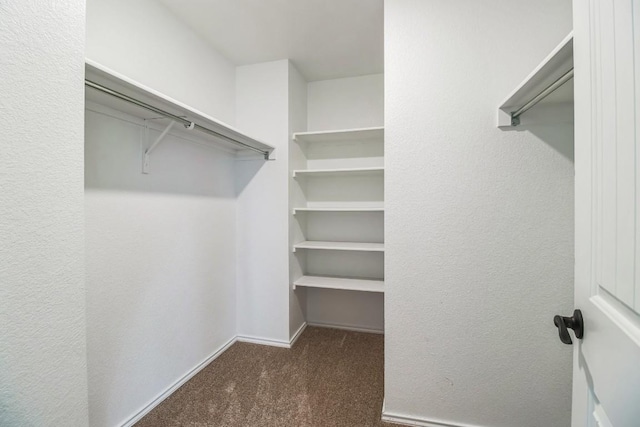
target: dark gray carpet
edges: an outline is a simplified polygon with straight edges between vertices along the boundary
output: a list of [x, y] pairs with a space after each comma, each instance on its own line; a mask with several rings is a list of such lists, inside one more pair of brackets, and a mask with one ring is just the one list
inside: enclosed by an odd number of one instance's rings
[[188, 426], [242, 426], [323, 427], [392, 426], [380, 422], [383, 393], [383, 349], [384, 339], [381, 335], [308, 327], [291, 350], [237, 342], [140, 421], [137, 427]]

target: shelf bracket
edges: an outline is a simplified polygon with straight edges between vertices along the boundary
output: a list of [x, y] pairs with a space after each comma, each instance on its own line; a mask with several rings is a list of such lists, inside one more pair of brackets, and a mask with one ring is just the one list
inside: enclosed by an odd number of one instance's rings
[[[143, 157], [142, 174], [149, 174], [150, 159], [150, 155], [153, 150], [157, 147], [168, 134], [169, 132], [176, 123], [176, 122], [172, 120], [158, 137], [145, 151]], [[186, 129], [192, 130], [196, 125], [192, 122], [188, 125], [184, 125]]]

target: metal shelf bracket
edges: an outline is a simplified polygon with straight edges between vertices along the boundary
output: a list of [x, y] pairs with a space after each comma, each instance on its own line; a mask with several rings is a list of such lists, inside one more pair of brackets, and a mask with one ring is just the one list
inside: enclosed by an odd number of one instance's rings
[[[154, 142], [147, 148], [143, 154], [142, 174], [149, 174], [150, 162], [150, 155], [153, 150], [157, 147], [168, 134], [169, 132], [176, 123], [176, 122], [172, 120]], [[184, 127], [189, 130], [194, 129], [196, 123], [190, 122], [190, 124], [185, 124]], [[145, 127], [148, 133], [148, 126]]]

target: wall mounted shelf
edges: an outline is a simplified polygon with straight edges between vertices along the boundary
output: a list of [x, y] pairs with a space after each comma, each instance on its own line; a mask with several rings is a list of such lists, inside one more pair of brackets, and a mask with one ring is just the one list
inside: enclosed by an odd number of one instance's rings
[[[498, 128], [511, 128], [518, 125], [520, 115], [544, 99], [557, 103], [567, 103], [573, 101], [573, 91], [569, 88], [558, 90], [565, 83], [573, 77], [573, 35], [571, 32], [512, 92], [498, 108]], [[557, 91], [553, 97], [546, 97]]]
[[294, 290], [297, 287], [305, 287], [331, 289], [360, 291], [384, 293], [384, 280], [374, 280], [358, 279], [333, 277], [313, 276], [302, 276], [293, 283]]
[[87, 60], [85, 64], [85, 70], [86, 100], [107, 106], [145, 120], [163, 118], [171, 119], [182, 125], [174, 127], [176, 133], [197, 131], [211, 141], [233, 151], [240, 156], [253, 152], [267, 159], [273, 160], [272, 154], [274, 147], [249, 136], [238, 130], [195, 109], [95, 62]]
[[305, 241], [294, 245], [293, 250], [294, 253], [298, 249], [325, 250], [351, 251], [370, 252], [384, 252], [384, 243], [372, 243], [350, 242], [340, 242], [318, 241]]
[[382, 175], [384, 172], [384, 168], [380, 167], [373, 167], [369, 168], [353, 168], [331, 169], [319, 169], [293, 170], [293, 178], [302, 177], [312, 177], [316, 176], [325, 177], [342, 177]]
[[[295, 226], [301, 231], [292, 245], [292, 252], [301, 252], [302, 256], [292, 257], [299, 266], [290, 281], [294, 287], [384, 293], [384, 243], [375, 243], [383, 240], [384, 190], [384, 127], [371, 127], [294, 133], [292, 139], [297, 142], [295, 149], [304, 157], [291, 172], [292, 183], [300, 207], [293, 208], [293, 215], [301, 215], [296, 220]], [[315, 291], [310, 291], [309, 298], [319, 294]]]
[[317, 142], [324, 142], [347, 141], [376, 139], [378, 140], [384, 138], [384, 127], [373, 127], [369, 128], [362, 128], [339, 130], [326, 131], [308, 132], [294, 133], [292, 138], [296, 141], [312, 143]]
[[309, 207], [305, 208], [295, 208], [292, 213], [295, 215], [302, 212], [346, 212], [344, 213], [353, 212], [384, 212], [384, 207]]

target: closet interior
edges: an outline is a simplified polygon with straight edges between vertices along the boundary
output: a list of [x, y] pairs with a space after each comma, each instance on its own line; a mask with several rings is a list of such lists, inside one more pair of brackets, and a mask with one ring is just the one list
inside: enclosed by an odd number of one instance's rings
[[[393, 292], [385, 282], [392, 250], [385, 254], [390, 213], [385, 212], [385, 187], [391, 170], [406, 180], [407, 191], [426, 186], [424, 177], [411, 176], [437, 157], [441, 135], [428, 135], [411, 149], [393, 157], [385, 133], [385, 78], [382, 67], [331, 74], [300, 69], [292, 59], [231, 63], [183, 23], [180, 3], [167, 0], [171, 11], [155, 1], [121, 3], [118, 11], [107, 1], [95, 1], [88, 12], [88, 40], [85, 82], [85, 202], [88, 364], [92, 425], [133, 425], [237, 341], [290, 348], [309, 325], [380, 334], [385, 334], [385, 292]], [[570, 77], [572, 39], [569, 35], [498, 108], [498, 126], [504, 130], [518, 130], [542, 124], [565, 139], [572, 138], [571, 85], [557, 82]], [[444, 349], [450, 341], [430, 329], [435, 322], [415, 322], [410, 318], [456, 307], [445, 292], [434, 300], [430, 272], [413, 277], [424, 261], [405, 261], [405, 257], [428, 256], [430, 241], [419, 249], [403, 245], [397, 237], [412, 222], [430, 221], [430, 212], [396, 205], [392, 222], [396, 230], [394, 283], [404, 283], [394, 296], [405, 305], [419, 300], [426, 307], [396, 308], [396, 329], [411, 324], [429, 331], [409, 345], [395, 345], [395, 361], [404, 347], [433, 345]], [[420, 152], [407, 171], [399, 156], [407, 157]], [[137, 17], [152, 13], [155, 18], [143, 21], [149, 28], [140, 29]], [[138, 50], [127, 43], [130, 38], [149, 48]], [[465, 156], [453, 160], [440, 153], [454, 169]], [[407, 340], [419, 335], [416, 331], [395, 336]], [[458, 253], [441, 242], [453, 261]], [[416, 136], [395, 134], [396, 142]], [[538, 106], [538, 94], [550, 92]], [[436, 186], [429, 189], [446, 202]], [[382, 19], [378, 41], [382, 47]], [[491, 240], [480, 235], [476, 243]], [[476, 223], [461, 228], [475, 229]]]
[[[89, 42], [85, 70], [85, 195], [87, 264], [88, 352], [91, 422], [96, 425], [132, 425], [237, 341], [290, 348], [308, 325], [377, 333], [384, 333], [384, 80], [381, 67], [367, 73], [343, 74], [308, 80], [289, 59], [236, 66], [223, 58], [153, 1], [142, 5], [121, 4], [121, 14], [108, 2], [95, 2], [89, 13]], [[170, 61], [155, 49], [139, 53], [149, 58], [131, 61], [117, 54], [118, 37], [128, 35], [173, 51]], [[147, 22], [152, 28], [140, 31], [128, 8], [132, 7], [144, 14], [156, 7], [159, 15]], [[123, 26], [114, 36], [100, 31], [117, 21]]]

